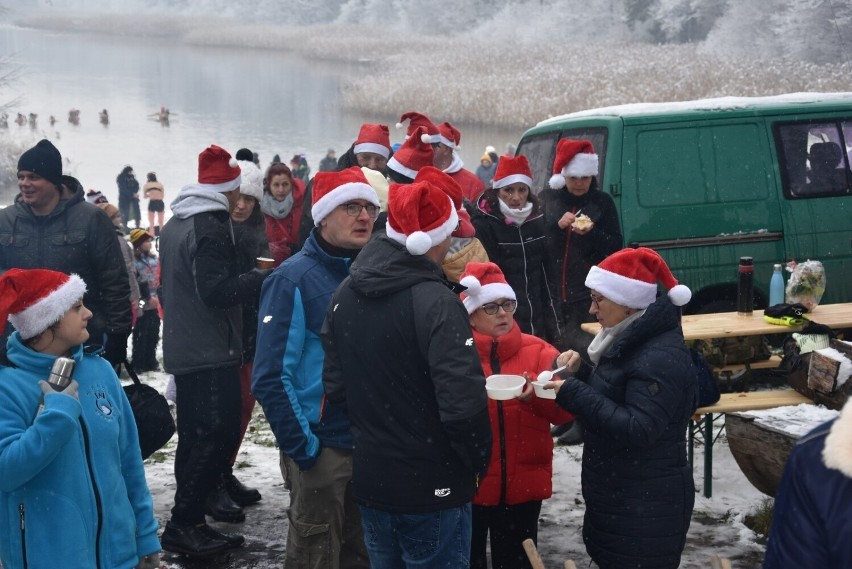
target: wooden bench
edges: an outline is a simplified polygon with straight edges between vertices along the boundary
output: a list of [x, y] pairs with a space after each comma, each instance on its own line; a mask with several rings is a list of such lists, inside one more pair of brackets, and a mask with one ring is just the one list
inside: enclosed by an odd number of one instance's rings
[[791, 389], [721, 394], [719, 401], [714, 405], [698, 408], [689, 425], [689, 440], [688, 455], [691, 466], [694, 462], [694, 442], [696, 433], [700, 432], [704, 442], [704, 496], [708, 498], [712, 497], [712, 448], [721, 431], [714, 436], [713, 426], [715, 418], [726, 413], [760, 410], [805, 403], [814, 403], [809, 398]]

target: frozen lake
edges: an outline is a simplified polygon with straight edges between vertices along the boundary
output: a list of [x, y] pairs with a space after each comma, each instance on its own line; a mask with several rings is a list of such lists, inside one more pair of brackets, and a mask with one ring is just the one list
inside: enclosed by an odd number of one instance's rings
[[[140, 182], [148, 171], [155, 171], [166, 187], [168, 203], [182, 185], [196, 181], [197, 154], [212, 142], [234, 153], [242, 146], [259, 153], [263, 169], [277, 153], [286, 163], [293, 154], [305, 152], [313, 172], [330, 146], [340, 155], [353, 143], [362, 122], [379, 122], [390, 125], [392, 142], [401, 142], [404, 131], [393, 128], [402, 112], [418, 109], [390, 109], [386, 116], [366, 116], [341, 110], [340, 87], [343, 80], [368, 71], [362, 66], [311, 62], [277, 51], [190, 46], [165, 38], [67, 34], [3, 25], [0, 29], [0, 54], [10, 54], [21, 69], [20, 76], [3, 93], [3, 101], [19, 97], [21, 101], [10, 109], [9, 130], [0, 134], [31, 144], [43, 136], [52, 140], [66, 160], [65, 171], [79, 178], [85, 188], [102, 190], [114, 204], [117, 200], [116, 176], [126, 164], [132, 165]], [[477, 125], [457, 124], [462, 131], [461, 155], [467, 168], [474, 171], [486, 145], [494, 145], [501, 154], [507, 142], [517, 142], [522, 132]], [[17, 112], [38, 114], [37, 128], [16, 125], [12, 120]], [[174, 113], [167, 128], [150, 115], [165, 105]], [[0, 190], [0, 205], [9, 203], [18, 189]], [[68, 111], [74, 107], [80, 110], [79, 125], [68, 123]], [[100, 124], [97, 113], [107, 108], [111, 122], [107, 126]], [[432, 116], [436, 124], [454, 117]], [[58, 121], [51, 127], [48, 120], [52, 114]]]

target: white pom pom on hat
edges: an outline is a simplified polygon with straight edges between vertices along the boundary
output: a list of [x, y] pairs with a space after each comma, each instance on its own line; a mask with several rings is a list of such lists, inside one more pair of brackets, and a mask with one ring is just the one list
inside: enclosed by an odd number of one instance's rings
[[406, 249], [413, 255], [424, 255], [432, 246], [431, 238], [424, 231], [415, 231], [415, 232], [407, 236], [405, 242]]
[[459, 283], [467, 288], [460, 296], [469, 315], [483, 305], [501, 299], [517, 300], [515, 292], [507, 282], [503, 273], [499, 266], [492, 262], [468, 262]]
[[682, 306], [688, 303], [692, 294], [688, 287], [679, 283], [672, 274], [664, 259], [652, 249], [640, 247], [623, 249], [609, 256], [597, 265], [592, 267], [585, 281], [586, 286], [618, 304], [631, 308], [644, 309], [655, 301], [658, 281], [666, 288], [670, 301], [677, 306]]

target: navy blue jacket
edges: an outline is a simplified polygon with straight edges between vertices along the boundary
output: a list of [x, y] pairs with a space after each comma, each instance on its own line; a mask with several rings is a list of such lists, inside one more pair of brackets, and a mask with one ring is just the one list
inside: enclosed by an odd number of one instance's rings
[[583, 364], [578, 379], [568, 379], [557, 393], [557, 403], [577, 415], [585, 427], [582, 473], [582, 485], [586, 506], [583, 533], [588, 552], [601, 569], [678, 568], [694, 503], [694, 483], [686, 452], [686, 428], [696, 406], [697, 376], [681, 331], [679, 310], [662, 294], [642, 315], [622, 332], [593, 369]]
[[773, 521], [763, 569], [778, 569], [794, 567], [847, 568], [852, 566], [852, 466], [852, 403], [847, 403], [838, 419], [825, 423], [800, 439], [789, 457], [776, 495]]

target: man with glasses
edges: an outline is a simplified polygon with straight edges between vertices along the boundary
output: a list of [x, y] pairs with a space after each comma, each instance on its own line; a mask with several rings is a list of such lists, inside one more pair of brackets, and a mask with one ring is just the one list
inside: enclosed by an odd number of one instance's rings
[[330, 299], [336, 288], [348, 275], [351, 262], [371, 237], [374, 222], [379, 212], [379, 199], [359, 167], [353, 167], [337, 172], [318, 172], [313, 180], [313, 203], [311, 211], [315, 226], [300, 252], [288, 259], [272, 273], [262, 289], [252, 391], [263, 408], [279, 446], [282, 475], [290, 492], [289, 524], [285, 563], [288, 569], [321, 566], [335, 568], [369, 567], [359, 515], [348, 488], [352, 472], [352, 440], [349, 421], [341, 406], [324, 401], [322, 375], [325, 355], [320, 335]]

